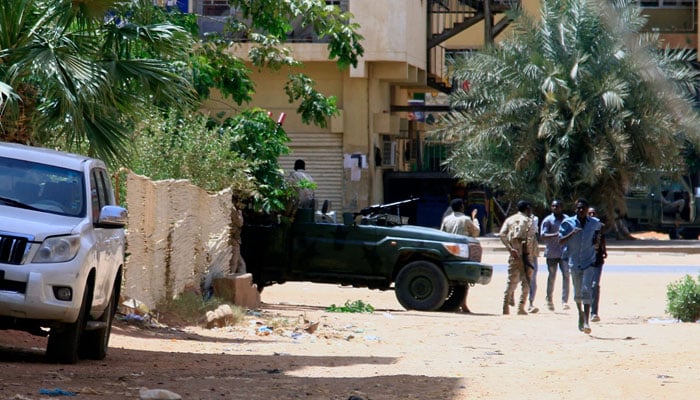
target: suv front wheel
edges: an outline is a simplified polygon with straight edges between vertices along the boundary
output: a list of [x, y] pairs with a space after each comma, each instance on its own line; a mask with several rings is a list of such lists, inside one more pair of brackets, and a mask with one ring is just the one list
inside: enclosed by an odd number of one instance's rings
[[116, 313], [120, 289], [121, 281], [119, 276], [114, 284], [108, 305], [103, 314], [98, 320], [88, 322], [79, 349], [80, 358], [96, 360], [101, 360], [105, 358], [107, 354], [113, 318]]
[[68, 364], [75, 364], [79, 359], [79, 349], [81, 338], [85, 329], [89, 315], [89, 309], [92, 299], [91, 287], [87, 285], [84, 291], [80, 311], [77, 320], [73, 323], [62, 324], [60, 327], [52, 327], [49, 335], [46, 354], [51, 361]]
[[438, 266], [431, 262], [427, 261], [415, 261], [408, 264], [401, 269], [396, 278], [395, 285], [395, 294], [399, 302], [404, 308], [425, 311], [434, 311], [439, 309], [443, 305], [448, 294], [449, 284], [444, 274]]

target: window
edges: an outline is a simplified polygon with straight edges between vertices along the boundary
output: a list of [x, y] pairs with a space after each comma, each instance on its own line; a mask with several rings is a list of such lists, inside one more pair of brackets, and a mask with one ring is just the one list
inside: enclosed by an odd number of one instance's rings
[[97, 222], [101, 209], [106, 205], [112, 205], [113, 194], [111, 190], [111, 186], [108, 181], [110, 178], [106, 171], [102, 169], [94, 168], [91, 173], [91, 198], [93, 217], [93, 222]]

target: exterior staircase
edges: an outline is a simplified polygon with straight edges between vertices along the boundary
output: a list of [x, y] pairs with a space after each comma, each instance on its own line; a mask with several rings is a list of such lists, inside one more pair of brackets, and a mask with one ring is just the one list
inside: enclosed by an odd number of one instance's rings
[[501, 14], [514, 7], [520, 5], [518, 0], [429, 0], [428, 7], [428, 39], [427, 43], [428, 75], [428, 86], [444, 93], [449, 93], [452, 89], [452, 84], [448, 81], [445, 61], [450, 51], [464, 51], [472, 49], [447, 49], [443, 43], [469, 28], [479, 23], [484, 23], [484, 43], [492, 43], [494, 38], [499, 34], [510, 24], [511, 20], [507, 16], [500, 19], [498, 23], [494, 24], [494, 14]]

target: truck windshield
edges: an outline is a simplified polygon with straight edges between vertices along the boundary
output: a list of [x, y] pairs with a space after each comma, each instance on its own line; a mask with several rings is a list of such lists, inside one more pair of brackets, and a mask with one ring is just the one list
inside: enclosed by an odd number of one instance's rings
[[78, 217], [84, 217], [86, 212], [85, 201], [85, 186], [82, 172], [49, 165], [4, 157], [0, 157], [0, 196], [3, 200], [0, 204], [8, 206], [24, 208], [56, 214]]

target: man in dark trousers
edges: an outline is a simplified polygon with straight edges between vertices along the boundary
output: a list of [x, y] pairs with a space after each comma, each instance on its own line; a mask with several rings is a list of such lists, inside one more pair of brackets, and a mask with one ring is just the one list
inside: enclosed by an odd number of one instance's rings
[[592, 285], [595, 273], [595, 268], [597, 243], [602, 227], [600, 220], [588, 216], [589, 203], [584, 199], [579, 197], [575, 205], [576, 215], [565, 219], [561, 225], [559, 233], [559, 242], [565, 245], [565, 253], [568, 258], [574, 290], [574, 298], [578, 312], [578, 329], [588, 335], [591, 331], [589, 321], [593, 295]]
[[[594, 276], [592, 285], [593, 295], [591, 310], [591, 322], [599, 322], [600, 320], [598, 310], [599, 310], [600, 290], [600, 284], [602, 272], [602, 268], [606, 258], [607, 258], [607, 252], [605, 238], [605, 224], [601, 223], [601, 229], [597, 243], [596, 254], [596, 260], [594, 266]], [[589, 207], [588, 213], [589, 217], [600, 219], [598, 216], [597, 210], [593, 207]]]
[[568, 303], [570, 284], [570, 272], [568, 262], [563, 255], [563, 245], [559, 243], [559, 228], [564, 219], [568, 217], [563, 211], [562, 205], [560, 201], [555, 199], [551, 203], [551, 214], [545, 217], [542, 223], [540, 233], [540, 238], [544, 241], [545, 245], [544, 257], [545, 257], [548, 269], [548, 274], [546, 296], [547, 306], [551, 312], [555, 310], [553, 299], [554, 287], [556, 282], [557, 268], [562, 272], [562, 309], [566, 310], [569, 309]]

